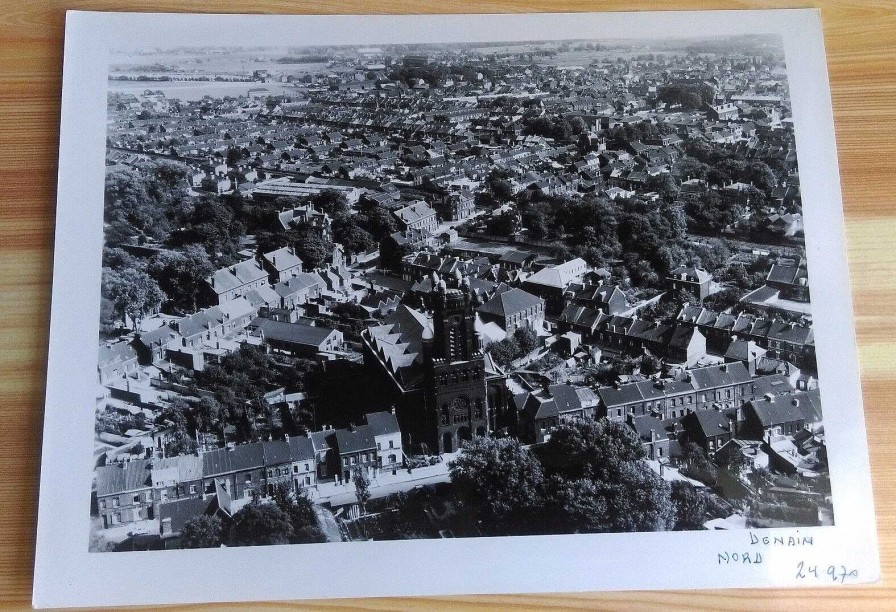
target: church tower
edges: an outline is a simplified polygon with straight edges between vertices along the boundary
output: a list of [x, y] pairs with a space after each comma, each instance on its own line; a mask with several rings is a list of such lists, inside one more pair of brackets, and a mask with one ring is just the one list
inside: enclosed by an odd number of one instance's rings
[[475, 328], [475, 307], [478, 303], [478, 297], [470, 291], [469, 283], [461, 279], [458, 288], [448, 288], [444, 281], [438, 282], [433, 301], [433, 340], [431, 356], [428, 361], [427, 392], [427, 410], [430, 422], [435, 423], [436, 441], [440, 453], [456, 452], [464, 440], [470, 440], [474, 436], [486, 436], [489, 431], [489, 420], [484, 362]]

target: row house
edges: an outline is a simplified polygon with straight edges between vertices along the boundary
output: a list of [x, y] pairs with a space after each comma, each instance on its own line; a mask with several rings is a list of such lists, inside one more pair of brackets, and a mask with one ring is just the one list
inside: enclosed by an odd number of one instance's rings
[[816, 353], [814, 335], [811, 326], [742, 314], [736, 315], [716, 312], [708, 309], [692, 306], [685, 306], [677, 316], [677, 321], [697, 327], [707, 339], [707, 347], [710, 352], [721, 355], [725, 354], [732, 341], [739, 340], [753, 342], [759, 347], [765, 350], [768, 357], [789, 361], [813, 373], [816, 368]]
[[204, 298], [211, 305], [219, 305], [244, 296], [251, 290], [260, 288], [268, 284], [269, 274], [257, 260], [253, 258], [218, 270], [205, 279]]
[[98, 514], [102, 519], [104, 528], [151, 519], [155, 517], [154, 506], [153, 485], [151, 477], [151, 462], [147, 460], [138, 460], [125, 463], [102, 466], [96, 469], [96, 493]]
[[695, 364], [706, 355], [706, 339], [698, 329], [688, 326], [647, 321], [632, 317], [609, 316], [600, 312], [594, 320], [588, 316], [594, 312], [580, 311], [575, 307], [567, 308], [565, 312], [572, 330], [590, 328], [590, 338], [598, 344], [601, 348], [635, 356], [648, 352], [652, 354], [689, 367]]
[[311, 444], [317, 467], [319, 481], [334, 480], [338, 482], [351, 482], [358, 472], [370, 477], [381, 471], [394, 471], [403, 465], [404, 457], [401, 432], [394, 412], [378, 412], [365, 415], [365, 424], [341, 429], [327, 428], [321, 431], [309, 433], [308, 438]]
[[671, 380], [650, 380], [609, 387], [603, 387], [598, 390], [605, 413], [608, 419], [624, 422], [628, 415], [638, 416], [649, 414], [665, 419], [681, 417], [691, 412], [697, 412], [719, 407], [724, 409], [738, 406], [753, 399], [758, 391], [762, 393], [775, 388], [781, 393], [791, 391], [792, 387], [785, 376], [776, 374], [753, 379], [744, 363], [736, 362], [686, 370], [678, 378]]
[[529, 443], [542, 443], [548, 441], [553, 430], [562, 425], [576, 421], [593, 419], [600, 402], [598, 395], [588, 387], [558, 384], [549, 386], [545, 392], [525, 392], [514, 396], [513, 400], [516, 407], [520, 434]]
[[294, 277], [303, 272], [303, 262], [295, 253], [292, 247], [283, 247], [262, 255], [262, 263], [269, 274], [269, 279], [271, 286]]

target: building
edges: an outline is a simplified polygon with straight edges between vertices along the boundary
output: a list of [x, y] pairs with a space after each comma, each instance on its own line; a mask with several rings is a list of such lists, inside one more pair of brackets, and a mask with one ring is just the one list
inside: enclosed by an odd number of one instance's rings
[[269, 351], [286, 353], [294, 356], [309, 357], [314, 357], [324, 353], [331, 353], [341, 350], [344, 342], [343, 335], [341, 331], [323, 327], [280, 321], [260, 317], [253, 320], [249, 327], [252, 334], [261, 338]]
[[250, 259], [216, 271], [205, 280], [204, 300], [210, 305], [219, 305], [246, 295], [252, 290], [267, 286], [269, 274], [257, 260]]
[[104, 384], [110, 380], [124, 377], [136, 372], [138, 368], [138, 355], [135, 349], [127, 342], [120, 342], [112, 345], [100, 345], [99, 349], [97, 366], [99, 383]]
[[155, 518], [151, 464], [150, 460], [137, 460], [126, 463], [102, 466], [96, 469], [96, 495], [99, 515], [103, 521], [103, 527], [107, 528]]
[[518, 288], [514, 288], [498, 293], [476, 309], [484, 322], [496, 322], [509, 336], [518, 328], [528, 328], [536, 331], [542, 328], [545, 314], [545, 303], [543, 299]]
[[296, 276], [303, 271], [303, 262], [295, 253], [292, 247], [283, 247], [262, 255], [262, 261], [263, 265], [270, 275], [269, 281], [272, 286], [285, 281]]
[[479, 296], [470, 291], [468, 282], [462, 281], [458, 288], [448, 288], [445, 281], [441, 281], [432, 298], [432, 316], [403, 304], [384, 319], [384, 324], [370, 327], [362, 333], [364, 360], [375, 393], [395, 406], [397, 419], [407, 443], [424, 446], [431, 451], [443, 453], [455, 452], [462, 441], [471, 439], [473, 435], [487, 435], [492, 428], [492, 420], [507, 408], [503, 376], [487, 356], [481, 353], [475, 327], [475, 309], [479, 304]]
[[422, 201], [417, 201], [412, 204], [396, 210], [393, 213], [399, 222], [403, 231], [406, 233], [413, 230], [417, 230], [427, 234], [432, 232], [438, 227], [438, 221], [436, 213], [428, 204]]
[[318, 481], [317, 477], [318, 473], [317, 464], [313, 443], [310, 437], [287, 437], [286, 441], [289, 445], [291, 462], [291, 474], [294, 492], [299, 493], [308, 488], [316, 486]]
[[461, 221], [471, 216], [475, 210], [474, 194], [466, 188], [462, 190], [450, 193], [443, 198], [443, 202], [440, 208], [442, 212], [442, 218], [447, 221]]
[[672, 271], [666, 281], [666, 285], [667, 289], [673, 297], [678, 295], [679, 292], [684, 291], [690, 293], [701, 302], [710, 295], [711, 290], [712, 276], [705, 270], [692, 266], [682, 266]]
[[580, 258], [576, 258], [556, 266], [544, 268], [528, 277], [522, 282], [522, 288], [531, 293], [544, 299], [546, 303], [546, 311], [548, 315], [558, 315], [563, 311], [566, 290], [572, 282], [581, 282], [583, 276], [588, 270], [587, 262]]
[[763, 391], [774, 383], [781, 383], [771, 388], [780, 388], [780, 392], [790, 392], [792, 387], [784, 376], [775, 375], [753, 378], [744, 364], [739, 362], [685, 370], [672, 380], [650, 380], [599, 388], [598, 392], [604, 411], [608, 419], [624, 422], [627, 415], [638, 416], [649, 414], [665, 419], [682, 417], [691, 412], [713, 409], [717, 407], [726, 408], [737, 407], [754, 398], [758, 392]]
[[365, 420], [372, 430], [377, 451], [377, 470], [395, 470], [403, 465], [404, 457], [401, 432], [395, 413], [390, 410], [366, 414]]
[[620, 315], [629, 308], [627, 298], [618, 285], [608, 285], [602, 284], [598, 285], [586, 284], [582, 286], [573, 285], [567, 293], [570, 303], [598, 310], [610, 315]]
[[513, 399], [518, 415], [519, 429], [522, 439], [530, 443], [542, 443], [548, 441], [553, 430], [560, 426], [578, 420], [593, 419], [600, 401], [598, 395], [588, 387], [558, 384], [549, 386], [545, 391], [535, 392], [526, 392], [516, 395]]

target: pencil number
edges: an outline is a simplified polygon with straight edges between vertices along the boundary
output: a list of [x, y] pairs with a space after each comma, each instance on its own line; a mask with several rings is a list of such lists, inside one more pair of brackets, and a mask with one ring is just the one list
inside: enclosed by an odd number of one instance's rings
[[825, 568], [815, 565], [811, 565], [801, 561], [797, 564], [796, 579], [828, 579], [835, 583], [844, 583], [850, 579], [856, 579], [858, 576], [858, 570], [850, 569], [843, 565], [830, 565]]

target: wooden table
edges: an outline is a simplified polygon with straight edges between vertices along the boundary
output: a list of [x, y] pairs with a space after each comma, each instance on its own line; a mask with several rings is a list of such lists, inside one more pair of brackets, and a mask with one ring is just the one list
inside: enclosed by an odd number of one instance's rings
[[[670, 4], [653, 1], [455, 0], [451, 5], [418, 1], [376, 0], [342, 3], [332, 0], [180, 1], [62, 0], [2, 0], [0, 14], [0, 263], [0, 521], [0, 608], [25, 610], [30, 604], [50, 292], [64, 9], [92, 10], [343, 13], [580, 11], [805, 7], [811, 4], [771, 0], [715, 1], [683, 0]], [[449, 598], [342, 600], [294, 603], [291, 607], [305, 609], [490, 609], [702, 607], [708, 609], [798, 609], [799, 605], [859, 610], [896, 607], [896, 590], [890, 581], [896, 576], [896, 480], [890, 466], [896, 461], [895, 379], [893, 372], [896, 329], [896, 169], [890, 155], [896, 151], [896, 5], [888, 0], [832, 0], [816, 2], [822, 10], [835, 114], [869, 443], [875, 490], [883, 579], [883, 585], [835, 589], [644, 592], [530, 596], [478, 596]], [[255, 604], [232, 608], [277, 608], [289, 604]]]

